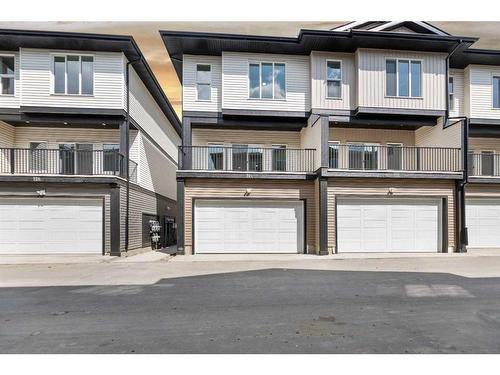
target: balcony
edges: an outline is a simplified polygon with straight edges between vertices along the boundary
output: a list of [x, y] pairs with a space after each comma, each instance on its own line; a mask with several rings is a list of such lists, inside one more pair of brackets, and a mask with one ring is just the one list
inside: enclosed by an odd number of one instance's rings
[[468, 154], [468, 173], [470, 177], [500, 177], [500, 155], [492, 151], [483, 151], [479, 153], [472, 152]]
[[315, 168], [315, 149], [292, 149], [283, 147], [267, 148], [244, 146], [235, 146], [231, 147], [217, 146], [181, 146], [179, 149], [181, 164], [180, 169], [186, 170], [207, 171], [246, 172], [256, 172], [303, 173], [314, 172]]
[[[63, 149], [34, 149], [12, 148], [0, 148], [0, 174], [21, 175], [43, 175], [76, 176], [122, 176], [123, 162], [123, 155], [119, 154], [118, 150], [85, 150]], [[130, 159], [129, 164], [130, 181], [137, 182], [137, 164]]]
[[388, 145], [347, 144], [329, 143], [329, 169], [356, 171], [377, 171], [400, 172], [436, 172], [440, 173], [455, 172], [462, 172], [462, 165], [461, 150], [457, 148], [431, 147]]

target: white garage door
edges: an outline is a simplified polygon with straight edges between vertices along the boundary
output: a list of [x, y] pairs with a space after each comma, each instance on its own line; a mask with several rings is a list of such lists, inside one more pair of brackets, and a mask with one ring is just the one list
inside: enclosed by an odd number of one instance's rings
[[466, 221], [468, 232], [469, 247], [484, 248], [500, 248], [500, 199], [466, 199]]
[[304, 210], [302, 201], [232, 200], [195, 200], [195, 226], [194, 231], [195, 253], [302, 253], [304, 248]]
[[338, 199], [337, 214], [338, 252], [438, 252], [441, 247], [440, 223], [441, 213], [439, 199], [433, 200], [401, 199], [396, 198], [390, 199]]
[[87, 253], [102, 254], [102, 219], [103, 215], [102, 200], [85, 199], [21, 198], [12, 199], [2, 198], [0, 202], [0, 253], [21, 254], [74, 253]]

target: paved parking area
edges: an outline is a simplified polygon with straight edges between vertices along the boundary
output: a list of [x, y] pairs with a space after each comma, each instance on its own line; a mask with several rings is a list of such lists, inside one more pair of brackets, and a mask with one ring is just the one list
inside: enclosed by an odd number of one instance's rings
[[236, 260], [198, 261], [194, 259], [143, 263], [119, 263], [0, 266], [0, 353], [445, 353], [500, 353], [500, 259], [493, 257], [422, 258], [353, 260]]

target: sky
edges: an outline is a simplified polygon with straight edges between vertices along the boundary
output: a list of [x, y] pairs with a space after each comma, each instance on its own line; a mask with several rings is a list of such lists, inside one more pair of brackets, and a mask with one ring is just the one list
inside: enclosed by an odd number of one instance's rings
[[[63, 31], [129, 35], [134, 37], [170, 101], [180, 118], [182, 102], [181, 86], [159, 34], [157, 30], [195, 31], [277, 36], [296, 36], [301, 28], [327, 30], [349, 22], [345, 21], [319, 22], [0, 22], [0, 28], [7, 28], [35, 30]], [[472, 48], [487, 48], [500, 49], [500, 22], [437, 22], [433, 21], [432, 24], [454, 35], [478, 37], [481, 38]]]

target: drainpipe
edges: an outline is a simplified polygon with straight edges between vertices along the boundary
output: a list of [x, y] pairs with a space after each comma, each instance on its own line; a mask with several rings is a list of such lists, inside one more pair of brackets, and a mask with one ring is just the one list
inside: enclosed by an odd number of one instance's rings
[[462, 43], [463, 41], [460, 39], [450, 53], [447, 55], [445, 64], [446, 72], [445, 76], [446, 76], [445, 88], [446, 94], [446, 98], [445, 105], [446, 103], [445, 112], [445, 120], [443, 126], [443, 128], [447, 128], [449, 125], [449, 68], [449, 63], [452, 56], [456, 51]]
[[130, 82], [129, 66], [133, 64], [142, 60], [142, 58], [140, 58], [133, 60], [126, 63], [125, 77], [126, 91], [126, 137], [126, 146], [124, 158], [126, 162], [125, 161], [126, 191], [126, 202], [125, 225], [125, 251], [128, 251], [129, 247], [129, 220], [130, 198], [130, 181], [129, 158], [129, 146], [130, 148], [129, 141], [130, 119], [129, 107], [130, 103], [130, 93], [129, 80]]

